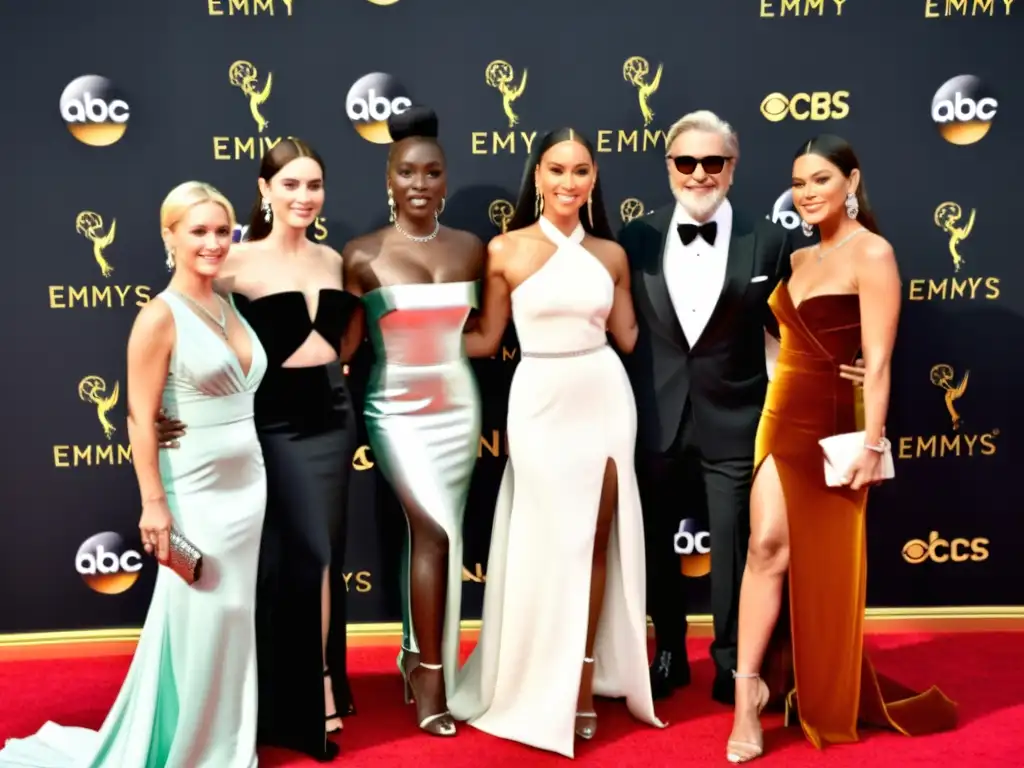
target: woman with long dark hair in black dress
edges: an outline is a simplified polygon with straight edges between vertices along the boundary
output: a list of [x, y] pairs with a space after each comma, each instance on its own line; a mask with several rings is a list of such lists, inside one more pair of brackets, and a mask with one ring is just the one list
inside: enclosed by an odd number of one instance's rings
[[[343, 374], [343, 362], [360, 339], [343, 340], [358, 300], [343, 289], [342, 257], [332, 248], [311, 241], [306, 233], [324, 207], [324, 162], [312, 148], [299, 139], [284, 139], [263, 157], [258, 182], [259, 192], [249, 223], [247, 241], [233, 246], [218, 279], [218, 290], [228, 294], [258, 335], [268, 354], [268, 371], [256, 395], [255, 416], [268, 477], [268, 502], [261, 544], [256, 610], [259, 693], [259, 743], [295, 749], [320, 760], [332, 760], [340, 749], [326, 737], [341, 730], [341, 717], [354, 713], [346, 668], [346, 588], [343, 569], [346, 536], [348, 479], [357, 438], [354, 416]], [[188, 433], [174, 422], [163, 421], [160, 427], [162, 443]]]

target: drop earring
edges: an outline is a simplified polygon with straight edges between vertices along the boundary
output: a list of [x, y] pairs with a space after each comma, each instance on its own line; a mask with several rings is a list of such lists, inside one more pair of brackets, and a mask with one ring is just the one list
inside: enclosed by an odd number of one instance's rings
[[801, 228], [805, 237], [809, 238], [813, 236], [813, 227], [807, 222], [801, 219]]
[[389, 185], [387, 191], [389, 214], [389, 222], [393, 224], [396, 220], [396, 208], [392, 190]]
[[442, 197], [441, 203], [439, 207], [435, 212], [435, 219], [436, 221], [444, 211], [446, 206], [446, 198]]
[[272, 220], [272, 213], [271, 206], [268, 200], [264, 198], [261, 205], [261, 209], [263, 212], [263, 218], [266, 223], [270, 223]]
[[168, 246], [166, 249], [166, 259], [165, 261], [168, 271], [173, 271], [175, 267], [174, 249]]
[[544, 200], [543, 195], [540, 190], [538, 185], [535, 189], [535, 215], [538, 219], [543, 212], [544, 206]]
[[850, 219], [856, 219], [859, 214], [859, 205], [856, 196], [851, 191], [847, 195], [845, 202], [846, 210], [847, 214]]
[[593, 222], [592, 205], [592, 191], [588, 196], [587, 206], [588, 214], [588, 219], [592, 230], [594, 226]]

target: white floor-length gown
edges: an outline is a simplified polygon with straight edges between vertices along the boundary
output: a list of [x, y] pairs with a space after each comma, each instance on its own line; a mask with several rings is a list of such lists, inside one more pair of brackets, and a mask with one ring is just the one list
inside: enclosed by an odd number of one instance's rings
[[257, 688], [254, 611], [257, 568], [267, 491], [263, 457], [253, 418], [254, 395], [268, 367], [265, 351], [244, 318], [239, 317], [252, 342], [252, 362], [245, 372], [231, 347], [171, 291], [159, 295], [172, 310], [177, 337], [162, 401], [165, 408], [189, 426], [177, 449], [160, 452], [160, 472], [175, 527], [204, 554], [202, 577], [190, 586], [168, 567], [160, 566], [147, 616], [128, 674], [100, 731], [47, 723], [29, 738], [8, 740], [0, 755], [0, 768], [256, 768]]
[[625, 699], [630, 713], [643, 722], [662, 727], [654, 711], [649, 676], [646, 634], [644, 536], [634, 462], [636, 411], [631, 387], [619, 357], [607, 343], [606, 324], [615, 289], [607, 268], [581, 245], [585, 235], [582, 225], [568, 238], [545, 218], [539, 219], [542, 231], [558, 248], [552, 257], [512, 293], [512, 311], [522, 355], [511, 386], [507, 424], [509, 455], [498, 496], [488, 560], [481, 633], [478, 644], [460, 673], [456, 690], [448, 700], [453, 716], [493, 735], [573, 757], [577, 700], [586, 644], [592, 564], [597, 517], [606, 464], [610, 458], [617, 468], [618, 503], [609, 543], [606, 592], [594, 650], [594, 694]]

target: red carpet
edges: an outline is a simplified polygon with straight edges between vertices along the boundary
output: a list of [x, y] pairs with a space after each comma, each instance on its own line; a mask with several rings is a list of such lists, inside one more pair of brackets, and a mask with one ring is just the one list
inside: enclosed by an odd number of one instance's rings
[[[913, 739], [881, 731], [865, 731], [862, 743], [831, 748], [819, 754], [803, 740], [798, 728], [783, 729], [780, 716], [765, 717], [767, 754], [755, 766], [829, 766], [834, 768], [941, 765], [971, 768], [986, 766], [1024, 766], [1024, 633], [920, 635], [879, 635], [868, 638], [877, 669], [913, 687], [925, 687], [934, 682], [961, 706], [961, 727], [955, 732]], [[414, 707], [404, 707], [392, 647], [352, 647], [349, 660], [359, 715], [346, 720], [339, 765], [379, 768], [417, 765], [457, 768], [539, 767], [567, 764], [565, 759], [485, 735], [465, 726], [453, 740], [424, 736], [414, 725]], [[577, 763], [608, 768], [709, 765], [725, 765], [724, 746], [732, 723], [729, 711], [709, 699], [711, 669], [705, 640], [692, 641], [695, 683], [658, 707], [659, 716], [671, 725], [661, 732], [635, 723], [619, 702], [598, 702], [599, 732], [594, 741], [577, 747]], [[130, 659], [113, 657], [1, 662], [0, 672], [0, 740], [33, 732], [46, 720], [97, 728], [114, 699]], [[261, 765], [270, 768], [320, 765], [285, 751], [261, 751]]]

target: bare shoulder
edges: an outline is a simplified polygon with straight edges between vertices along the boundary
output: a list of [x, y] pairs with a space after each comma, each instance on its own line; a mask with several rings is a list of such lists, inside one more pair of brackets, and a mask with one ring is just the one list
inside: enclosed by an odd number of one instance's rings
[[887, 265], [895, 262], [895, 254], [892, 245], [883, 237], [877, 234], [869, 232], [861, 240], [860, 246], [856, 251], [857, 260], [862, 266], [881, 265]]
[[805, 246], [805, 247], [794, 249], [790, 255], [790, 265], [793, 271], [807, 258], [815, 246]]
[[454, 248], [462, 258], [468, 258], [466, 266], [468, 271], [475, 275], [479, 275], [484, 270], [485, 255], [486, 251], [482, 240], [471, 232], [463, 230], [446, 228]]
[[315, 244], [320, 256], [329, 267], [340, 269], [343, 263], [343, 257], [337, 250], [330, 246], [325, 244]]
[[601, 260], [617, 264], [623, 264], [627, 263], [627, 256], [624, 248], [617, 242], [611, 240], [589, 236], [586, 242]]
[[137, 342], [151, 343], [165, 338], [169, 341], [174, 329], [174, 319], [172, 310], [166, 302], [159, 297], [154, 297], [153, 299], [145, 303], [136, 315], [131, 332], [131, 338]]

